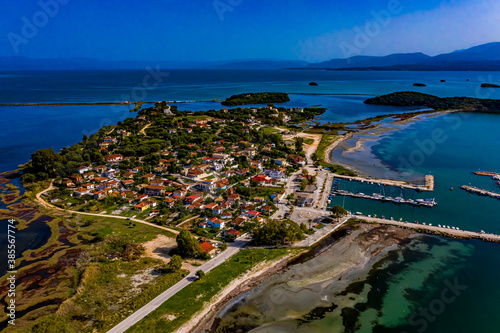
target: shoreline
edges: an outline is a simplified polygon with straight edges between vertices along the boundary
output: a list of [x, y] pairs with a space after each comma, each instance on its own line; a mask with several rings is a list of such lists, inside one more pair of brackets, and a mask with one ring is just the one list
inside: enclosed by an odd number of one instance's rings
[[202, 310], [191, 317], [189, 321], [185, 323], [174, 332], [178, 333], [199, 333], [211, 330], [221, 312], [226, 309], [229, 304], [242, 295], [257, 287], [264, 279], [274, 274], [278, 273], [284, 268], [293, 260], [302, 254], [303, 252], [295, 254], [290, 254], [276, 261], [265, 262], [252, 268], [249, 272], [241, 276], [234, 280], [214, 297], [210, 301]]
[[[377, 178], [372, 178], [372, 176], [363, 171], [354, 164], [348, 164], [336, 161], [332, 157], [333, 150], [338, 148], [339, 145], [345, 141], [353, 138], [355, 134], [359, 135], [363, 135], [377, 130], [377, 137], [390, 130], [397, 129], [393, 126], [389, 126], [388, 128], [381, 128], [380, 123], [368, 128], [357, 131], [350, 132], [339, 137], [326, 149], [324, 158], [327, 163], [332, 164], [337, 164], [360, 175], [355, 177], [339, 175], [335, 174], [335, 177], [346, 179], [351, 179], [357, 181], [363, 181], [377, 183], [384, 185], [403, 187], [420, 191], [434, 191], [434, 177], [431, 175], [426, 175], [420, 180], [418, 182], [424, 181], [424, 185], [415, 184], [415, 182], [400, 180]], [[451, 113], [460, 112], [460, 110], [449, 110], [445, 111], [437, 111], [429, 114], [419, 115], [409, 118], [396, 120], [389, 124], [399, 126], [417, 122], [427, 118], [440, 116]], [[365, 144], [368, 140], [368, 138], [357, 138], [355, 145], [347, 150], [351, 153], [357, 152], [366, 149]]]
[[[401, 245], [420, 235], [418, 232], [389, 225], [378, 225], [362, 224], [357, 227], [347, 227], [351, 232], [331, 241], [322, 251], [302, 262], [295, 263], [289, 267], [275, 265], [259, 276], [255, 276], [254, 286], [248, 285], [241, 289], [235, 287], [224, 297], [220, 297], [217, 302], [211, 305], [215, 310], [207, 311], [191, 330], [177, 330], [176, 333], [191, 333], [214, 332], [215, 326], [219, 324], [222, 318], [242, 299], [248, 296], [258, 286], [263, 286], [264, 290], [271, 285], [263, 283], [264, 279], [274, 276], [278, 277], [282, 274], [290, 274], [297, 275], [292, 271], [313, 271], [323, 266], [328, 267], [328, 275], [321, 274], [306, 280], [312, 284], [325, 284], [329, 280], [336, 280], [336, 289], [339, 293], [353, 283], [363, 280], [368, 275], [371, 268], [386, 256], [388, 252], [395, 250]], [[342, 256], [350, 258], [354, 256], [358, 259], [347, 265], [330, 263], [333, 252], [340, 263]], [[294, 286], [298, 287], [306, 281], [302, 281]], [[258, 293], [263, 294], [262, 289]], [[282, 276], [282, 280], [287, 278]], [[333, 279], [330, 274], [334, 275]]]

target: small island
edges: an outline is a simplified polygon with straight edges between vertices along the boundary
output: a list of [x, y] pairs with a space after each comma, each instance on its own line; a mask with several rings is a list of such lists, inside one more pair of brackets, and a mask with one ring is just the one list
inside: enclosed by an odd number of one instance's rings
[[423, 106], [438, 110], [453, 110], [476, 111], [500, 111], [500, 100], [490, 99], [483, 99], [464, 97], [454, 97], [442, 98], [428, 94], [419, 93], [417, 92], [406, 91], [404, 92], [397, 92], [368, 99], [363, 103], [367, 104], [380, 105], [405, 106]]
[[318, 86], [318, 83], [314, 82], [311, 82], [310, 81], [309, 86]]
[[481, 86], [483, 88], [500, 88], [500, 85], [488, 83], [482, 83]]
[[414, 83], [413, 86], [420, 87], [426, 87], [426, 85], [422, 83]]
[[251, 104], [279, 103], [287, 102], [290, 101], [288, 94], [284, 93], [263, 92], [259, 93], [249, 93], [234, 95], [228, 98], [220, 104], [227, 106], [233, 106]]

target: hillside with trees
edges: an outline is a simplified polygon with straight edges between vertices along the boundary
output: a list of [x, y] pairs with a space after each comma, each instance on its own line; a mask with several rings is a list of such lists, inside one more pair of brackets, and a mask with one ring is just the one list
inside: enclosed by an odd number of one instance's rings
[[453, 110], [476, 111], [500, 111], [500, 100], [490, 99], [484, 99], [465, 97], [452, 97], [442, 98], [432, 95], [408, 91], [403, 92], [397, 92], [368, 99], [363, 103], [367, 104], [380, 105], [405, 106], [423, 106], [438, 110]]
[[228, 98], [220, 104], [227, 106], [232, 106], [250, 104], [280, 103], [290, 101], [290, 99], [286, 93], [281, 93], [264, 92], [260, 93], [249, 93], [234, 95]]

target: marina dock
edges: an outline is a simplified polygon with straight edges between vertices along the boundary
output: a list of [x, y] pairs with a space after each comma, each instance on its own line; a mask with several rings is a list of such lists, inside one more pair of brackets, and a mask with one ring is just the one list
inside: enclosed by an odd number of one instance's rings
[[484, 196], [488, 196], [493, 198], [500, 199], [500, 193], [489, 191], [472, 186], [462, 185], [464, 186], [461, 186], [462, 189], [467, 191], [471, 193], [474, 193], [478, 195]]
[[354, 218], [360, 219], [370, 223], [376, 223], [393, 225], [406, 228], [414, 229], [419, 232], [425, 232], [442, 236], [454, 238], [467, 239], [478, 239], [483, 241], [488, 242], [500, 243], [500, 235], [487, 233], [483, 232], [477, 232], [462, 230], [458, 228], [447, 226], [443, 226], [439, 225], [437, 226], [422, 224], [413, 223], [383, 219], [371, 217], [363, 216], [351, 216]]
[[[408, 204], [418, 206], [433, 207], [437, 205], [437, 204], [434, 198], [424, 199], [415, 199], [417, 200], [403, 198], [403, 191], [401, 187], [401, 196], [393, 198], [389, 196], [385, 196], [385, 190], [383, 196], [382, 193], [374, 193], [370, 195], [360, 192], [351, 192], [339, 189], [339, 184], [340, 180], [338, 178], [334, 178], [331, 187], [330, 196], [329, 198], [330, 200], [337, 195], [344, 196], [374, 200], [385, 202], [391, 202], [397, 204]], [[368, 184], [372, 184], [369, 181]]]
[[434, 191], [434, 175], [427, 175], [424, 177], [425, 181], [425, 185], [412, 184], [402, 181], [383, 179], [377, 179], [367, 178], [356, 176], [357, 177], [334, 174], [334, 178], [346, 179], [352, 181], [365, 182], [369, 184], [378, 184], [386, 186], [395, 186], [414, 190], [419, 191]]
[[492, 177], [492, 178], [500, 180], [500, 173], [494, 172], [477, 171], [473, 173], [476, 175], [485, 176], [487, 176]]
[[418, 206], [433, 207], [437, 205], [434, 199], [419, 199], [415, 200], [411, 199], [406, 200], [401, 197], [391, 198], [393, 197], [386, 197], [382, 195], [374, 193], [373, 195], [369, 195], [362, 193], [356, 193], [340, 190], [333, 189], [331, 193], [336, 194], [334, 195], [348, 196], [357, 198], [361, 198], [380, 201], [385, 202], [392, 202], [396, 204], [409, 204]]

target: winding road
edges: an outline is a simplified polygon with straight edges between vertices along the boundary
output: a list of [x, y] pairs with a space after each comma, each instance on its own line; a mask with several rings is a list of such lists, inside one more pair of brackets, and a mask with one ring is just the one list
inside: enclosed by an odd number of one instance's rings
[[[108, 333], [120, 333], [124, 332], [137, 323], [178, 292], [193, 282], [197, 280], [194, 269], [189, 275], [168, 289], [131, 315], [107, 332]], [[251, 239], [249, 235], [244, 235], [233, 243], [229, 243], [227, 249], [214, 258], [206, 262], [202, 265], [196, 268], [196, 271], [200, 269], [206, 273], [218, 266], [240, 251]]]
[[66, 210], [55, 206], [49, 203], [42, 199], [42, 195], [47, 192], [56, 188], [53, 185], [53, 180], [48, 188], [36, 194], [36, 200], [43, 206], [47, 208], [52, 209], [63, 212], [75, 213], [75, 214], [92, 216], [113, 218], [117, 219], [126, 220], [130, 220], [135, 222], [144, 224], [149, 226], [168, 231], [175, 234], [175, 235], [179, 234], [179, 231], [142, 220], [134, 218], [130, 218], [122, 216], [103, 214], [92, 213], [82, 212], [71, 210]]

